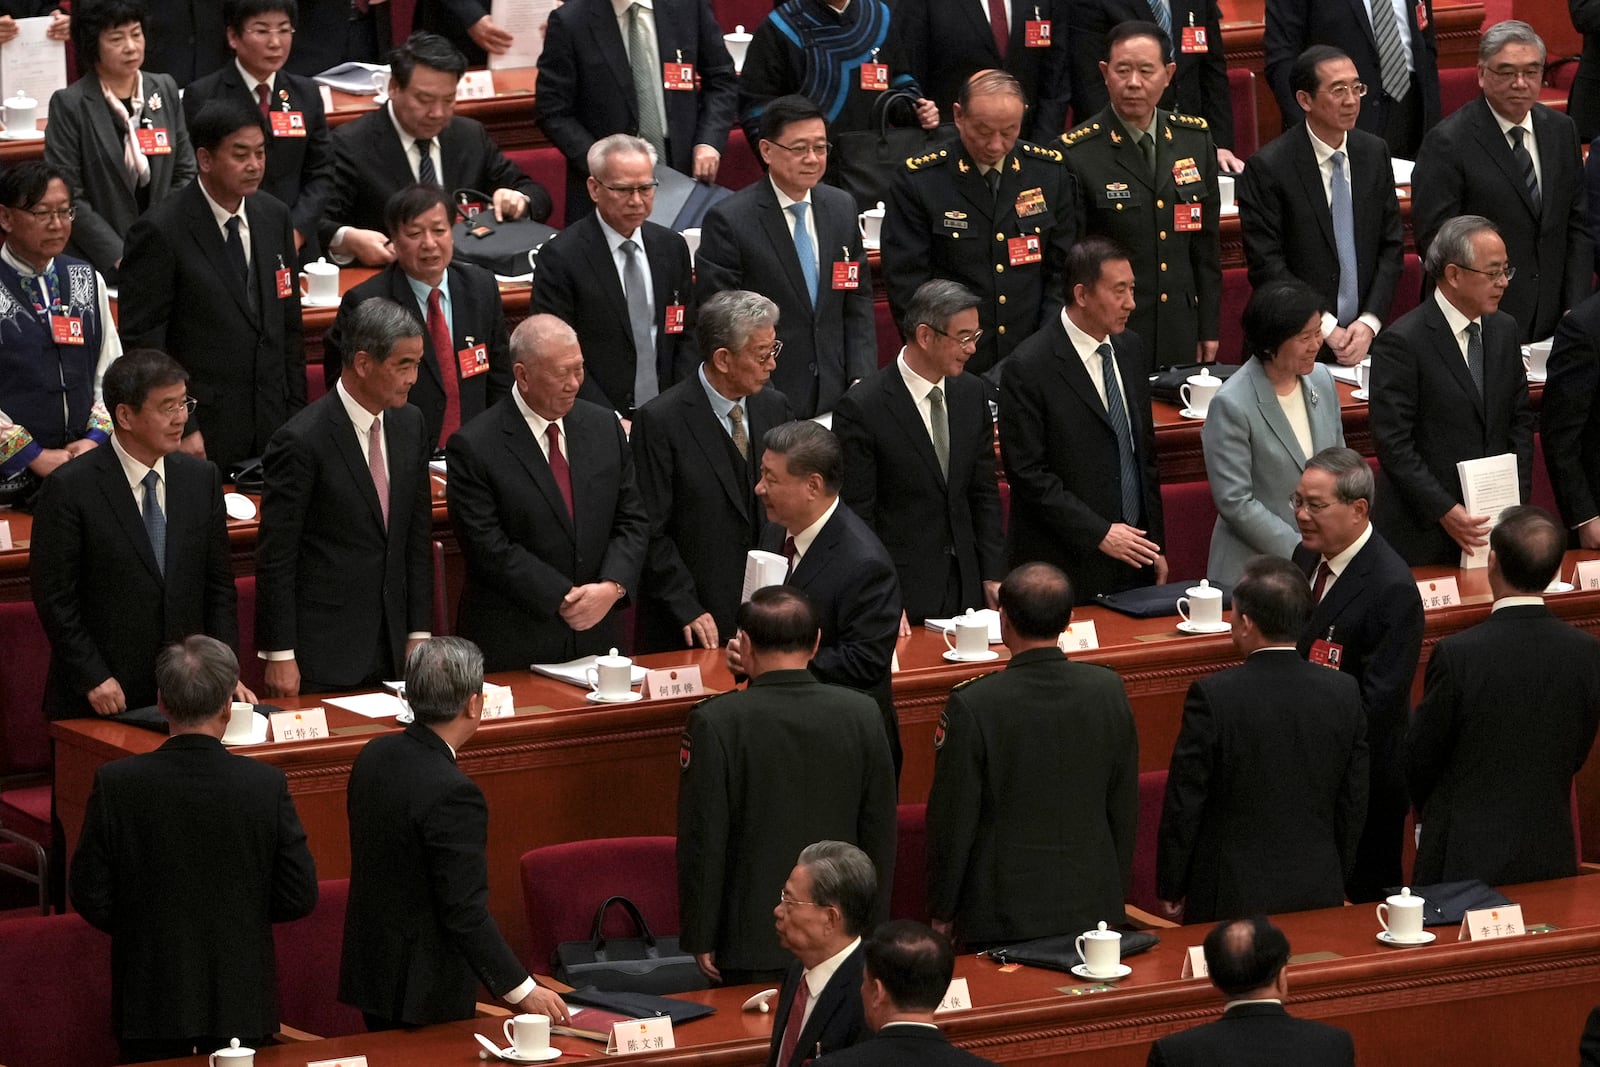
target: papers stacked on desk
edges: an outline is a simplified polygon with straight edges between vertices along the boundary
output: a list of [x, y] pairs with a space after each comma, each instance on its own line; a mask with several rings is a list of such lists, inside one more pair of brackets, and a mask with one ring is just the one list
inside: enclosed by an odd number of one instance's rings
[[372, 96], [378, 94], [372, 75], [377, 72], [389, 72], [387, 65], [349, 61], [335, 66], [314, 76], [313, 80], [332, 89], [354, 95]]
[[368, 718], [384, 718], [395, 717], [407, 710], [405, 703], [398, 696], [385, 692], [357, 694], [322, 698], [322, 703], [340, 708]]
[[[591, 688], [587, 675], [588, 669], [596, 667], [597, 656], [591, 655], [558, 664], [532, 664], [529, 669], [537, 674], [580, 687], [587, 690]], [[643, 682], [647, 672], [645, 668], [635, 664], [631, 667], [631, 684], [637, 686]]]

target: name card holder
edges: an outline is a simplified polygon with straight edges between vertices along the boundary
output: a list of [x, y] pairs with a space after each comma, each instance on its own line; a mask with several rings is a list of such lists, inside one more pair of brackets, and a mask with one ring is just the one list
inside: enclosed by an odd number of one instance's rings
[[325, 739], [329, 737], [325, 709], [319, 706], [314, 708], [270, 714], [270, 726], [274, 743], [296, 742]]
[[1457, 941], [1484, 941], [1527, 934], [1520, 905], [1513, 904], [1508, 906], [1471, 910], [1465, 914]]
[[11, 550], [15, 547], [12, 536], [9, 521], [4, 520], [0, 520], [0, 550]]
[[1453, 578], [1439, 578], [1416, 582], [1418, 590], [1425, 611], [1460, 606], [1461, 602], [1457, 580]]
[[367, 1057], [362, 1055], [315, 1061], [309, 1062], [305, 1067], [367, 1067]]
[[967, 979], [963, 978], [955, 978], [951, 982], [935, 1014], [967, 1010], [973, 1007]]
[[1573, 580], [1573, 584], [1579, 589], [1589, 591], [1600, 590], [1600, 560], [1588, 560], [1577, 564]]
[[1058, 644], [1062, 651], [1069, 654], [1075, 652], [1094, 650], [1100, 648], [1094, 620], [1081, 620], [1070, 624], [1060, 637]]
[[699, 665], [689, 665], [670, 668], [655, 669], [647, 671], [642, 691], [644, 699], [679, 699], [689, 697], [702, 697], [706, 695], [703, 685]]
[[514, 700], [510, 687], [485, 682], [483, 688], [484, 701], [481, 717], [484, 720], [507, 718], [514, 716]]
[[651, 1018], [614, 1023], [605, 1054], [624, 1056], [673, 1049], [675, 1045], [670, 1016], [659, 1016]]
[[488, 70], [474, 70], [466, 72], [458, 83], [456, 96], [457, 100], [485, 99], [494, 97], [495, 91], [492, 72]]
[[1203, 946], [1192, 946], [1187, 949], [1185, 955], [1180, 977], [1184, 979], [1205, 977], [1209, 975], [1207, 963], [1205, 959]]

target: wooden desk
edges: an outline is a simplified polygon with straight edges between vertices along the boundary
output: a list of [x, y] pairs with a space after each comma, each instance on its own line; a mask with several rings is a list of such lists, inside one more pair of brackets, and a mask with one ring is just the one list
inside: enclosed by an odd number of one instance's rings
[[[1454, 930], [1438, 928], [1439, 941], [1420, 948], [1389, 949], [1375, 942], [1377, 923], [1367, 905], [1277, 916], [1297, 954], [1329, 954], [1324, 959], [1290, 964], [1290, 1012], [1348, 1028], [1363, 1067], [1456, 1062], [1471, 1064], [1570, 1063], [1586, 1016], [1600, 994], [1600, 883], [1581, 877], [1507, 888], [1530, 922], [1556, 925], [1554, 932], [1473, 944], [1454, 943]], [[951, 1041], [995, 1062], [1109, 1067], [1142, 1066], [1154, 1039], [1216, 1019], [1223, 1001], [1206, 979], [1179, 980], [1185, 949], [1201, 944], [1209, 925], [1159, 931], [1163, 943], [1129, 961], [1133, 974], [1111, 988], [1086, 983], [1070, 975], [1026, 966], [1006, 974], [989, 961], [970, 956], [958, 959], [956, 973], [968, 981], [975, 1009], [940, 1017]], [[479, 1047], [470, 1034], [502, 1037], [502, 1020], [479, 1019], [403, 1032], [366, 1034], [257, 1050], [258, 1067], [299, 1067], [308, 1061], [360, 1054], [385, 1067], [476, 1065]], [[642, 1056], [642, 1063], [756, 1066], [765, 1063], [773, 1016], [740, 1012], [741, 1002], [756, 986], [683, 994], [682, 999], [716, 1005], [716, 1014], [676, 1028], [677, 1050]], [[601, 1056], [597, 1043], [559, 1036], [552, 1041], [568, 1057]], [[168, 1067], [199, 1067], [206, 1060], [196, 1057], [168, 1062]]]

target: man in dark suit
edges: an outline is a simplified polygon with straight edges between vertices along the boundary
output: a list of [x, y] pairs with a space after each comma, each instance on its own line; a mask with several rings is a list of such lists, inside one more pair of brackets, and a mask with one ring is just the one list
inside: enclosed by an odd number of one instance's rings
[[294, 279], [295, 245], [288, 210], [275, 197], [257, 192], [262, 179], [266, 122], [255, 108], [231, 98], [214, 101], [197, 116], [193, 129], [200, 172], [196, 181], [143, 216], [130, 231], [119, 298], [120, 332], [126, 347], [153, 347], [172, 354], [190, 373], [190, 394], [199, 404], [183, 441], [185, 451], [212, 459], [222, 468], [262, 453], [271, 434], [306, 403], [300, 292]]
[[896, 564], [905, 616], [911, 624], [960, 614], [963, 609], [994, 607], [1005, 560], [993, 439], [994, 429], [982, 381], [962, 372], [979, 339], [978, 297], [956, 281], [932, 280], [920, 286], [907, 309], [903, 327], [909, 340], [896, 360], [846, 394], [836, 409], [833, 426], [845, 453], [844, 501], [872, 528]]
[[504, 309], [493, 273], [469, 263], [455, 261], [452, 225], [453, 208], [449, 195], [437, 185], [419, 183], [404, 187], [391, 198], [385, 213], [396, 261], [345, 293], [337, 319], [324, 337], [324, 376], [329, 389], [340, 377], [347, 352], [349, 324], [356, 310], [369, 299], [384, 298], [405, 308], [423, 329], [423, 355], [408, 401], [422, 412], [429, 448], [441, 448], [460, 427], [505, 398], [512, 388], [512, 366]]
[[1355, 1067], [1355, 1053], [1351, 1035], [1337, 1026], [1291, 1017], [1283, 1007], [1288, 991], [1286, 966], [1290, 955], [1289, 942], [1264, 916], [1223, 923], [1206, 934], [1203, 946], [1210, 981], [1228, 1000], [1220, 1020], [1156, 1040], [1148, 1056], [1148, 1067], [1205, 1067], [1225, 1063], [1233, 1067], [1278, 1067], [1289, 1062], [1304, 1067]]
[[1019, 82], [1007, 73], [987, 69], [972, 76], [962, 87], [954, 115], [959, 138], [909, 159], [896, 172], [883, 224], [882, 263], [891, 311], [902, 323], [920, 285], [936, 277], [958, 281], [978, 295], [982, 338], [972, 359], [972, 370], [997, 384], [1001, 363], [1020, 343], [1059, 313], [1063, 300], [1062, 270], [1077, 229], [1079, 207], [1072, 177], [1063, 166], [1059, 148], [1018, 141], [1026, 103]]
[[800, 95], [771, 100], [763, 114], [759, 151], [769, 168], [769, 180], [757, 182], [720, 202], [707, 214], [696, 260], [698, 304], [724, 289], [747, 289], [769, 296], [779, 307], [778, 337], [788, 352], [773, 374], [773, 382], [788, 397], [799, 418], [831, 411], [847, 388], [877, 367], [871, 274], [862, 250], [856, 207], [848, 193], [819, 183], [827, 163], [828, 127], [817, 107]]
[[494, 22], [490, 12], [492, 0], [416, 0], [414, 24], [418, 30], [433, 32], [446, 39], [461, 52], [473, 67], [486, 66], [489, 54], [504, 54], [515, 43], [514, 35]]
[[1288, 130], [1250, 158], [1239, 184], [1240, 220], [1250, 283], [1255, 288], [1293, 277], [1312, 287], [1324, 300], [1325, 357], [1347, 366], [1361, 363], [1386, 321], [1403, 268], [1404, 237], [1388, 151], [1381, 138], [1356, 128], [1363, 92], [1353, 61], [1328, 46], [1312, 46], [1296, 60], [1293, 77], [1297, 101], [1305, 116], [1304, 128]]
[[1471, 515], [1465, 507], [1457, 462], [1514, 453], [1524, 502], [1530, 491], [1535, 416], [1530, 404], [1514, 319], [1496, 310], [1514, 269], [1493, 223], [1481, 216], [1460, 216], [1441, 226], [1424, 263], [1437, 287], [1432, 295], [1385, 330], [1373, 347], [1370, 420], [1379, 466], [1375, 524], [1409, 566], [1454, 565], [1463, 555], [1483, 551], [1493, 516]]
[[[44, 480], [36, 505], [30, 556], [30, 579], [34, 602], [52, 649], [43, 707], [49, 720], [112, 714], [156, 704], [153, 664], [165, 643], [199, 632], [237, 646], [236, 599], [220, 479], [216, 466], [178, 452], [188, 405], [186, 373], [176, 362], [158, 352], [139, 350], [119, 358], [105, 373], [102, 392], [114, 426], [109, 447], [94, 448]], [[241, 684], [237, 699], [255, 699]]]
[[586, 357], [583, 399], [612, 408], [626, 419], [664, 389], [694, 374], [694, 347], [686, 326], [686, 308], [692, 296], [693, 275], [689, 250], [682, 236], [648, 220], [654, 204], [653, 148], [643, 140], [626, 134], [614, 134], [594, 143], [589, 151], [587, 190], [598, 210], [576, 221], [540, 249], [537, 264], [539, 281], [531, 301], [531, 312], [552, 314], [573, 326]]
[[[572, 0], [552, 10], [539, 58], [535, 121], [566, 157], [566, 225], [592, 212], [594, 204], [585, 190], [589, 151], [596, 141], [618, 132], [639, 136], [653, 147], [660, 162], [704, 182], [714, 182], [738, 106], [738, 78], [710, 3], [705, 0], [661, 0], [620, 14], [613, 0]], [[644, 85], [642, 76], [629, 73], [634, 38], [648, 55], [644, 69], [664, 72]]]
[[1006, 669], [953, 689], [935, 734], [937, 761], [928, 803], [928, 899], [935, 928], [972, 948], [1094, 928], [1100, 920], [1115, 925], [1124, 920], [1123, 898], [1131, 877], [1138, 803], [1138, 739], [1126, 692], [1117, 674], [1103, 666], [1070, 662], [1057, 644], [1071, 619], [1074, 589], [1064, 573], [1047, 563], [1020, 566], [1005, 578], [999, 593], [1001, 636], [1012, 656]]
[[805, 669], [821, 640], [815, 612], [804, 594], [784, 585], [759, 589], [738, 611], [738, 644], [750, 687], [708, 699], [691, 710], [680, 747], [677, 859], [683, 950], [693, 953], [706, 977], [728, 986], [781, 980], [787, 959], [771, 925], [771, 883], [783, 877], [796, 851], [814, 839], [850, 841], [868, 854], [879, 876], [875, 917], [886, 917], [896, 851], [896, 786], [890, 752], [872, 699], [857, 691], [820, 683]]
[[1562, 319], [1556, 330], [1540, 412], [1540, 431], [1553, 492], [1564, 524], [1578, 548], [1600, 548], [1600, 504], [1600, 403], [1600, 315], [1600, 297], [1589, 297]]
[[171, 737], [155, 751], [104, 764], [97, 772], [71, 868], [70, 893], [74, 910], [112, 937], [114, 1026], [125, 1062], [156, 1060], [216, 1050], [232, 1038], [258, 1048], [278, 1030], [273, 925], [310, 914], [318, 896], [315, 866], [283, 772], [261, 761], [233, 756], [220, 743], [230, 719], [230, 701], [238, 681], [238, 662], [228, 646], [201, 634], [164, 649], [154, 669]]
[[[892, 562], [873, 532], [839, 499], [845, 459], [837, 437], [813, 421], [799, 421], [769, 429], [763, 438], [759, 481], [755, 489], [771, 523], [763, 533], [761, 547], [791, 560], [786, 583], [803, 591], [817, 610], [822, 640], [809, 668], [820, 680], [869, 692], [879, 705], [897, 776], [902, 762], [898, 722], [892, 698], [890, 672], [902, 609], [900, 589]], [[735, 675], [745, 673], [737, 646], [729, 642], [728, 665]]]
[[1068, 37], [1071, 54], [1071, 93], [1076, 123], [1107, 107], [1109, 97], [1100, 66], [1108, 57], [1108, 35], [1113, 28], [1130, 20], [1160, 26], [1175, 54], [1176, 69], [1158, 104], [1164, 109], [1205, 118], [1213, 136], [1219, 170], [1236, 174], [1245, 163], [1233, 154], [1234, 124], [1218, 0], [1102, 0], [1079, 0], [1073, 5]]
[[1160, 545], [1165, 540], [1148, 380], [1150, 366], [1140, 339], [1124, 329], [1134, 304], [1134, 275], [1126, 253], [1103, 237], [1081, 240], [1069, 255], [1066, 279], [1071, 299], [1063, 314], [1020, 347], [1002, 381], [999, 425], [1002, 459], [1011, 490], [1008, 558], [1013, 566], [1035, 560], [1054, 563], [1070, 576], [1077, 596], [1088, 601], [1102, 593], [1165, 582], [1168, 566]]
[[330, 135], [318, 86], [309, 79], [282, 71], [294, 39], [297, 18], [295, 0], [227, 0], [223, 7], [228, 39], [235, 60], [189, 85], [183, 96], [184, 117], [191, 126], [206, 102], [228, 96], [258, 107], [269, 120], [265, 174], [260, 187], [289, 207], [295, 234], [295, 245], [303, 260], [316, 258], [318, 226], [324, 209], [321, 199], [332, 176], [334, 164]]
[[1419, 250], [1425, 255], [1447, 220], [1466, 214], [1484, 215], [1496, 224], [1519, 276], [1508, 281], [1501, 309], [1517, 321], [1517, 338], [1524, 343], [1551, 337], [1561, 316], [1592, 292], [1593, 248], [1587, 229], [1588, 203], [1579, 144], [1572, 119], [1537, 102], [1545, 59], [1544, 43], [1526, 23], [1506, 20], [1488, 29], [1480, 40], [1478, 75], [1483, 95], [1455, 112], [1428, 134], [1413, 173], [1413, 225]]
[[[1577, 874], [1570, 801], [1572, 780], [1587, 759], [1600, 723], [1600, 640], [1553, 616], [1544, 604], [1543, 591], [1558, 574], [1568, 538], [1552, 516], [1538, 508], [1521, 506], [1503, 511], [1490, 537], [1488, 581], [1495, 600], [1490, 617], [1470, 629], [1439, 640], [1427, 666], [1424, 694], [1407, 736], [1407, 777], [1421, 830], [1413, 882], [1424, 884], [1473, 878], [1498, 886]], [[1507, 760], [1504, 708], [1518, 708], [1514, 727], [1518, 757]]]
[[1322, 450], [1309, 460], [1294, 497], [1296, 520], [1303, 539], [1293, 558], [1308, 577], [1316, 605], [1296, 648], [1313, 663], [1352, 675], [1359, 683], [1366, 726], [1370, 773], [1366, 817], [1353, 868], [1345, 881], [1347, 898], [1358, 903], [1381, 899], [1388, 888], [1400, 884], [1403, 826], [1408, 809], [1401, 748], [1410, 712], [1410, 693], [1421, 648], [1424, 624], [1422, 603], [1409, 568], [1369, 523], [1375, 482], [1367, 462], [1353, 450], [1335, 447]]
[[949, 939], [919, 922], [899, 918], [879, 925], [863, 942], [862, 1002], [868, 1024], [876, 1036], [830, 1057], [831, 1067], [902, 1067], [907, 1064], [930, 1067], [980, 1067], [991, 1062], [951, 1046], [935, 1023], [935, 1013], [944, 998], [954, 972], [954, 952]]
[[228, 60], [224, 32], [224, 17], [215, 0], [158, 0], [149, 5], [145, 66], [150, 70], [171, 74], [180, 88], [222, 67]]
[[627, 645], [620, 602], [637, 587], [649, 536], [649, 521], [638, 492], [632, 455], [614, 413], [577, 397], [583, 378], [583, 354], [571, 327], [549, 315], [534, 315], [520, 323], [510, 339], [516, 385], [510, 396], [453, 436], [446, 447], [450, 474], [449, 511], [468, 573], [459, 608], [458, 632], [481, 643], [491, 670], [525, 669], [531, 662], [557, 663]]
[[767, 1067], [799, 1067], [855, 1044], [869, 1036], [860, 995], [863, 969], [862, 936], [869, 930], [877, 903], [879, 877], [869, 856], [856, 846], [840, 841], [824, 840], [805, 846], [782, 888], [775, 912], [779, 943], [797, 959], [789, 965], [774, 1005], [773, 1024]]
[[289, 421], [273, 437], [264, 457], [260, 536], [256, 552], [257, 594], [256, 643], [266, 664], [265, 683], [271, 696], [377, 687], [403, 669], [406, 651], [430, 635], [433, 589], [431, 486], [427, 465], [433, 448], [419, 411], [406, 403], [422, 353], [422, 330], [411, 315], [395, 303], [377, 297], [359, 306], [350, 318], [343, 376], [330, 392]]
[[391, 53], [389, 104], [340, 127], [334, 132], [335, 174], [327, 190], [320, 234], [321, 244], [344, 263], [352, 258], [367, 266], [380, 266], [394, 259], [383, 229], [386, 205], [394, 193], [413, 182], [437, 183], [449, 190], [474, 190], [488, 196], [496, 219], [529, 217], [541, 222], [549, 216], [553, 205], [548, 193], [506, 158], [480, 121], [453, 115], [457, 85], [466, 69], [466, 60], [450, 43], [435, 34], [419, 31]]
[[1309, 45], [1322, 44], [1337, 48], [1355, 60], [1360, 81], [1370, 88], [1357, 127], [1384, 139], [1394, 157], [1417, 160], [1419, 143], [1441, 116], [1437, 50], [1431, 0], [1394, 0], [1375, 8], [1359, 3], [1322, 3], [1305, 0], [1267, 0], [1264, 16], [1265, 77], [1276, 99], [1286, 128], [1300, 116], [1290, 78], [1294, 61]]
[[346, 793], [352, 865], [339, 980], [339, 999], [361, 1010], [370, 1031], [472, 1019], [479, 983], [517, 1010], [548, 1015], [553, 1023], [566, 1023], [568, 1011], [558, 996], [538, 986], [501, 935], [488, 908], [487, 838], [489, 814], [481, 791], [457, 765], [458, 752], [470, 741], [482, 718], [484, 659], [469, 640], [445, 637], [426, 640], [409, 653], [405, 671], [407, 702], [416, 720], [403, 730], [369, 741], [353, 763]]
[[1070, 78], [1069, 25], [1077, 8], [1060, 0], [1011, 5], [974, 0], [901, 0], [894, 7], [893, 24], [905, 68], [944, 115], [950, 113], [970, 77], [981, 70], [1002, 70], [1017, 79], [1030, 110], [1025, 125], [1027, 141], [1047, 145], [1064, 132], [1072, 95]]
[[766, 387], [782, 345], [774, 337], [779, 311], [766, 297], [739, 289], [713, 295], [699, 311], [695, 334], [706, 357], [698, 373], [678, 383], [636, 413], [630, 436], [641, 494], [652, 526], [643, 576], [638, 636], [640, 651], [660, 651], [697, 646], [713, 649], [734, 632], [734, 615], [740, 603], [746, 554], [759, 545], [766, 511], [753, 491], [759, 474], [759, 443], [768, 429], [793, 419], [787, 399], [778, 389]]
[[1295, 647], [1314, 606], [1304, 574], [1287, 559], [1259, 555], [1248, 562], [1233, 590], [1232, 638], [1246, 662], [1192, 683], [1169, 767], [1159, 838], [1156, 888], [1169, 916], [1189, 923], [1340, 906], [1364, 820], [1370, 773], [1359, 684], [1346, 674], [1324, 670], [1300, 658]]

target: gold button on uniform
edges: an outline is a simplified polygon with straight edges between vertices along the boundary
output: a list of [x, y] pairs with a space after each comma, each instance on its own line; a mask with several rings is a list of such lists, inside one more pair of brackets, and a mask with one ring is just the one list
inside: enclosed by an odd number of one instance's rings
[[1168, 295], [1165, 293], [1160, 293], [1160, 302], [1165, 303], [1168, 299]]
[[1005, 268], [1003, 264], [996, 264], [995, 269], [997, 273], [1003, 273]]
[[1163, 241], [1167, 239], [1167, 232], [1163, 230], [1159, 232], [1159, 239]]
[[1007, 300], [1006, 296], [1002, 294], [998, 296], [998, 303], [1002, 305], [1006, 304]]
[[1006, 328], [1003, 324], [997, 327], [997, 330], [1000, 335], [1004, 335], [1006, 332]]
[[999, 233], [997, 232], [995, 236], [997, 242], [1006, 240], [1003, 233]]
[[1168, 270], [1168, 266], [1166, 262], [1162, 262], [1160, 265], [1160, 269], [1163, 273]]
[[1164, 201], [1160, 199], [1156, 200], [1156, 207], [1159, 209], [1164, 207]]

